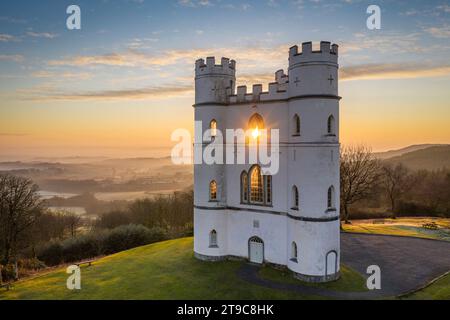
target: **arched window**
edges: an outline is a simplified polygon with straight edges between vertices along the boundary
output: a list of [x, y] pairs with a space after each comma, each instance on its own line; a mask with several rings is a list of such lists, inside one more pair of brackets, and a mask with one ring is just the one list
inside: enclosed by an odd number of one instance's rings
[[297, 262], [298, 254], [297, 246], [296, 242], [292, 242], [291, 247], [291, 260]]
[[333, 209], [335, 206], [335, 193], [334, 188], [335, 187], [331, 186], [330, 187], [328, 190], [327, 201], [327, 205], [328, 209]]
[[264, 129], [265, 125], [263, 117], [260, 114], [256, 113], [250, 117], [248, 124], [250, 130], [257, 128], [260, 129]]
[[330, 115], [328, 119], [327, 126], [327, 133], [330, 135], [334, 135], [335, 133], [335, 121], [333, 115]]
[[300, 135], [301, 129], [301, 122], [300, 117], [296, 114], [295, 113], [293, 120], [293, 126], [294, 130], [293, 131], [293, 135]]
[[254, 166], [250, 171], [250, 202], [255, 203], [262, 203], [264, 202], [263, 193], [263, 178], [261, 174], [261, 170], [259, 166]]
[[211, 119], [210, 125], [210, 129], [211, 137], [216, 137], [217, 135], [217, 122], [214, 118], [212, 121]]
[[248, 202], [248, 175], [246, 171], [243, 171], [241, 174], [241, 202], [246, 203]]
[[212, 247], [217, 247], [218, 245], [217, 238], [217, 234], [216, 230], [212, 230], [210, 233], [209, 238], [209, 243], [210, 241], [209, 246]]
[[292, 209], [297, 210], [299, 209], [299, 195], [298, 188], [295, 186], [293, 186], [292, 191]]
[[217, 199], [217, 184], [215, 180], [214, 180], [210, 182], [210, 186], [209, 190], [210, 194], [210, 201], [216, 201]]

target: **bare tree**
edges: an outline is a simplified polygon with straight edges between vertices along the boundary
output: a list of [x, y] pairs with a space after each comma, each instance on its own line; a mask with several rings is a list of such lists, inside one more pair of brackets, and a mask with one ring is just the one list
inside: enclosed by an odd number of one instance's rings
[[76, 236], [76, 233], [79, 227], [81, 227], [83, 223], [82, 217], [81, 216], [74, 213], [69, 212], [65, 212], [67, 213], [64, 213], [64, 218], [65, 224], [68, 228], [71, 236], [72, 238]]
[[3, 265], [10, 263], [12, 257], [16, 258], [19, 239], [33, 224], [41, 213], [42, 205], [41, 199], [37, 192], [39, 188], [29, 179], [6, 174], [0, 176], [0, 243], [2, 247], [0, 250], [2, 254], [1, 261]]
[[407, 192], [411, 189], [415, 182], [415, 178], [411, 175], [406, 167], [400, 163], [396, 165], [390, 165], [388, 164], [383, 166], [383, 184], [391, 204], [391, 208], [392, 214], [395, 219], [396, 216], [396, 207], [397, 201], [401, 198], [403, 194]]
[[363, 145], [356, 146], [348, 146], [341, 148], [340, 179], [341, 190], [340, 194], [341, 204], [341, 208], [344, 214], [345, 223], [349, 223], [349, 206], [352, 204], [369, 196], [378, 180], [380, 175], [380, 162], [374, 157], [370, 148]]

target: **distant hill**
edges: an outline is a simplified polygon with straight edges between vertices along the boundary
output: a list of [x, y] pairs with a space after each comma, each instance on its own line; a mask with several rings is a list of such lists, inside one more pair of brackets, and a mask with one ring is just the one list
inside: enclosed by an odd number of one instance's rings
[[[427, 169], [428, 170], [436, 170], [444, 168], [450, 169], [450, 145], [440, 145], [436, 146], [431, 146], [424, 148], [420, 148], [410, 152], [402, 153], [401, 155], [388, 158], [384, 160], [384, 162], [393, 164], [402, 163], [407, 167], [413, 170]], [[417, 147], [416, 145], [411, 147]]]
[[382, 152], [374, 153], [375, 157], [382, 160], [400, 156], [404, 154], [433, 147], [444, 146], [450, 146], [447, 144], [420, 144], [418, 145], [413, 145], [399, 149], [386, 151], [387, 152]]

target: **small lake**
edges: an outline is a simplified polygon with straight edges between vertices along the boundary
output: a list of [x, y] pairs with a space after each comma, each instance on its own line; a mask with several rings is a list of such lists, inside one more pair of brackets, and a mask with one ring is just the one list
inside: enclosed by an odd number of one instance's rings
[[41, 190], [43, 191], [38, 191], [38, 193], [41, 197], [42, 199], [46, 200], [50, 199], [54, 197], [58, 197], [66, 199], [76, 196], [77, 196], [77, 194], [67, 193], [62, 193], [51, 191], [45, 191]]
[[83, 207], [49, 207], [48, 209], [52, 212], [57, 212], [72, 213], [78, 215], [85, 215], [86, 213], [86, 209]]

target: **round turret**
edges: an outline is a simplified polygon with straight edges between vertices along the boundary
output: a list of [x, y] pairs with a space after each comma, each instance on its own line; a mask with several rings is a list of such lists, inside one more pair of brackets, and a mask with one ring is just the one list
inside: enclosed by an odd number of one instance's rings
[[312, 51], [312, 42], [306, 42], [302, 44], [302, 52], [298, 53], [298, 46], [291, 47], [289, 53], [289, 93], [290, 97], [306, 95], [317, 95], [336, 96], [338, 92], [338, 45], [334, 44], [330, 46], [330, 42], [321, 41], [319, 51]]
[[236, 80], [235, 74], [236, 64], [234, 60], [230, 60], [227, 58], [221, 58], [221, 65], [215, 65], [215, 57], [208, 57], [205, 64], [204, 58], [196, 61], [195, 78], [196, 104], [221, 103], [227, 103], [230, 95], [234, 94], [235, 90]]

